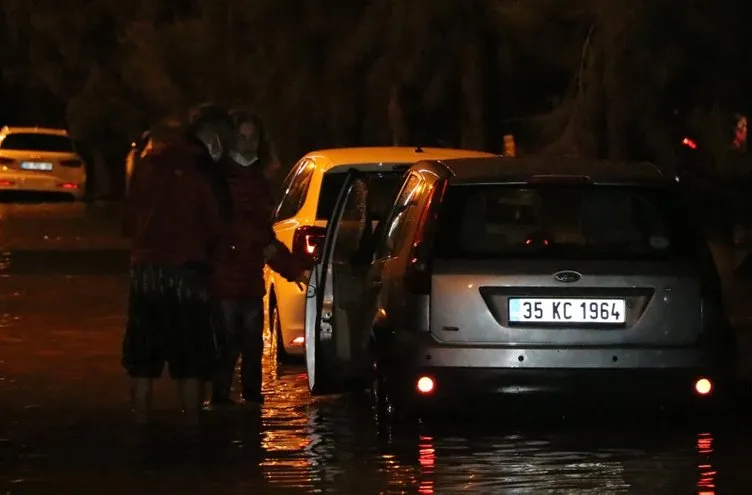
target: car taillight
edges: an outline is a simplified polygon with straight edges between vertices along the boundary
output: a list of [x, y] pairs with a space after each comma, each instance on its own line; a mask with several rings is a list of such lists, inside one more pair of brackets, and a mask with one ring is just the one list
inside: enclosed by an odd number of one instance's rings
[[443, 180], [434, 184], [434, 189], [430, 194], [416, 229], [415, 239], [410, 251], [405, 276], [405, 287], [410, 293], [429, 295], [431, 290], [432, 262], [432, 242], [433, 232], [438, 214], [438, 210], [448, 185], [447, 181]]
[[308, 256], [315, 262], [319, 260], [326, 232], [326, 228], [314, 226], [301, 226], [294, 232], [292, 251], [297, 254]]
[[82, 166], [83, 164], [81, 160], [75, 159], [71, 159], [69, 160], [64, 160], [60, 162], [60, 165], [66, 167], [73, 168], [77, 168]]

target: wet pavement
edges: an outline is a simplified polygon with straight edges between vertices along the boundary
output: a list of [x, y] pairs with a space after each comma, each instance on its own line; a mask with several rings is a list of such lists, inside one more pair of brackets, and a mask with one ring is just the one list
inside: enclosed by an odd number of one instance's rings
[[[200, 436], [186, 435], [179, 422], [176, 394], [166, 379], [157, 388], [158, 421], [154, 428], [142, 431], [131, 424], [128, 412], [128, 384], [118, 363], [126, 297], [126, 252], [117, 232], [117, 205], [0, 205], [0, 494], [263, 493], [453, 493], [466, 490], [481, 493], [638, 493], [643, 494], [746, 493], [751, 480], [752, 436], [747, 415], [703, 428], [689, 424], [660, 421], [629, 413], [601, 420], [571, 421], [473, 418], [395, 428], [380, 427], [362, 397], [310, 398], [302, 366], [278, 366], [268, 358], [264, 368], [267, 402], [260, 412], [228, 411], [211, 413]], [[731, 302], [737, 324], [746, 327], [744, 296], [737, 289]], [[742, 327], [743, 342], [749, 341]]]

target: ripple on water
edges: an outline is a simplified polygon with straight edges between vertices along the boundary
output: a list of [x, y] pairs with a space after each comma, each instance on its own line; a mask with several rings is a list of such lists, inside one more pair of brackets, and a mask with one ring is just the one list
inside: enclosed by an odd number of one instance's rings
[[[469, 491], [483, 493], [691, 493], [699, 490], [713, 491], [719, 476], [736, 476], [735, 487], [751, 479], [744, 459], [725, 464], [719, 461], [719, 452], [732, 459], [750, 452], [744, 436], [734, 444], [715, 447], [712, 436], [691, 431], [633, 430], [618, 427], [540, 428], [470, 422], [444, 425], [428, 424], [387, 428], [377, 424], [364, 401], [350, 397], [312, 398], [308, 392], [305, 374], [300, 366], [277, 367], [267, 351], [264, 363], [264, 391], [268, 401], [256, 416], [230, 410], [225, 416], [215, 415], [203, 445], [186, 447], [176, 440], [174, 416], [159, 425], [162, 429], [144, 449], [125, 425], [126, 391], [117, 380], [123, 376], [118, 361], [125, 285], [120, 278], [80, 274], [75, 277], [13, 274], [2, 281], [11, 293], [0, 293], [0, 337], [13, 339], [0, 342], [0, 416], [5, 410], [3, 401], [14, 402], [19, 413], [0, 423], [0, 452], [14, 452], [11, 461], [0, 460], [2, 480], [43, 478], [70, 487], [89, 477], [106, 480], [109, 493], [170, 493], [179, 485], [182, 493], [257, 493], [263, 485], [272, 493], [283, 491], [345, 493], [452, 493]], [[102, 396], [83, 396], [84, 406], [65, 396], [81, 398], [81, 377], [89, 377]], [[67, 405], [68, 411], [56, 408], [53, 399]], [[61, 353], [44, 352], [60, 345]], [[165, 398], [174, 390], [167, 384]], [[71, 489], [68, 493], [95, 492]], [[31, 403], [41, 407], [23, 409]]]

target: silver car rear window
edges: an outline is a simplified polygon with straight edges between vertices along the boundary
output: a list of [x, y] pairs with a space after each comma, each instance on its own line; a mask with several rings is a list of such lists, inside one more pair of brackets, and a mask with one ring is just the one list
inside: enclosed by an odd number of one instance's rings
[[693, 248], [693, 234], [686, 216], [676, 199], [660, 189], [641, 187], [578, 185], [513, 186], [511, 185], [450, 185], [441, 206], [434, 248], [435, 256], [443, 258], [480, 258], [515, 257], [619, 259], [669, 257], [686, 254]]

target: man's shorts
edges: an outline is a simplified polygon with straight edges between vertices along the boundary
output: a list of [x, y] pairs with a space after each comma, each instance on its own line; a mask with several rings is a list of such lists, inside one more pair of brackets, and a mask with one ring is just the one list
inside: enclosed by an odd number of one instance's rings
[[200, 379], [207, 380], [211, 378], [216, 355], [216, 345], [205, 278], [201, 273], [188, 268], [156, 265], [139, 265], [131, 268], [127, 325], [122, 350], [122, 364], [130, 376], [136, 378], [160, 378], [166, 362], [172, 379]]

